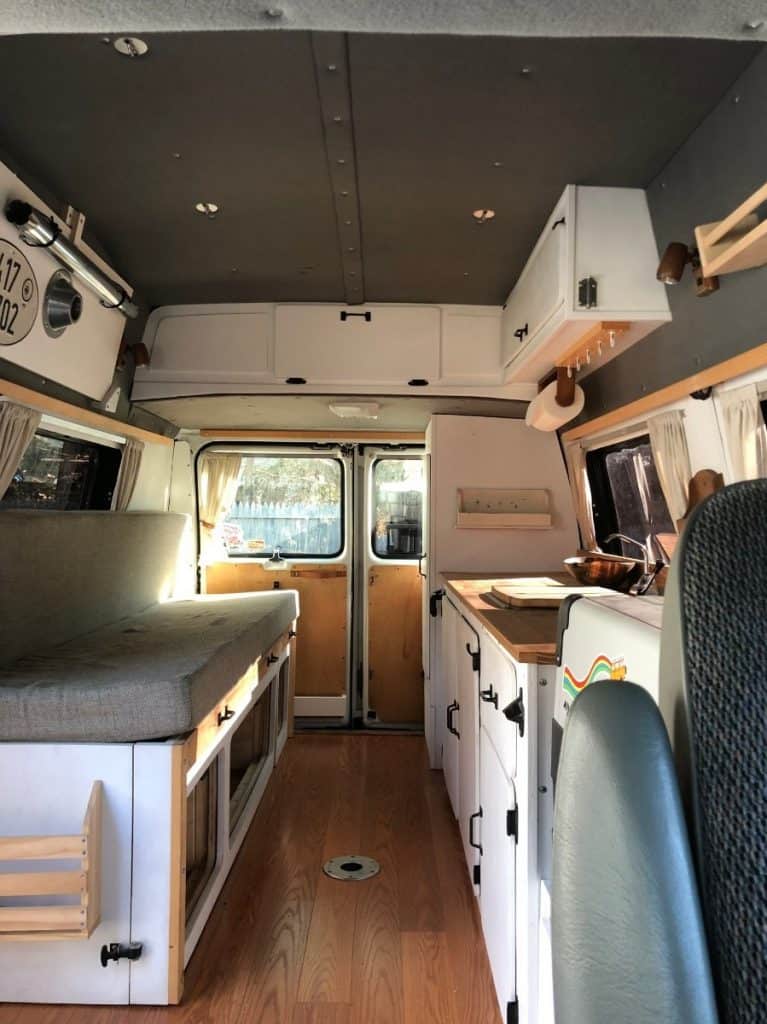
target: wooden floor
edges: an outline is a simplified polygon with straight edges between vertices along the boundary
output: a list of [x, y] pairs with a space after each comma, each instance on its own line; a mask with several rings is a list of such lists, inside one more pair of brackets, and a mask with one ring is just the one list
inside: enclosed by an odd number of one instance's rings
[[[183, 1004], [172, 1008], [110, 1008], [6, 1005], [0, 1008], [1, 1024], [323, 1024], [499, 1024], [500, 1019], [474, 897], [471, 891], [456, 823], [448, 804], [441, 773], [428, 771], [423, 738], [411, 736], [314, 735], [291, 738], [216, 908], [188, 968]], [[345, 883], [325, 878], [320, 867], [327, 858], [346, 853], [370, 854], [382, 863], [381, 875], [367, 882]]]

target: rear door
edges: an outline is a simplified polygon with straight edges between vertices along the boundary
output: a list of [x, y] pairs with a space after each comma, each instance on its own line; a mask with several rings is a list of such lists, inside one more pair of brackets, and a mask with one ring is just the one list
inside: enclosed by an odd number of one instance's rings
[[[290, 588], [299, 592], [300, 614], [296, 652], [296, 681], [295, 714], [298, 719], [346, 722], [350, 717], [349, 689], [351, 584], [352, 452], [334, 443], [299, 447], [276, 445], [267, 447], [215, 446], [211, 451], [239, 451], [242, 460], [236, 495], [220, 529], [224, 547], [219, 558], [203, 567], [203, 586], [206, 593], [234, 593]], [[204, 450], [198, 457], [198, 475], [201, 460], [206, 456]]]

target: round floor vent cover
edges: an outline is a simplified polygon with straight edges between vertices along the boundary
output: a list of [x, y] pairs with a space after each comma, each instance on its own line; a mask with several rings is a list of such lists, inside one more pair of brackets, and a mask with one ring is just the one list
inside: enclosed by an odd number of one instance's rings
[[380, 870], [380, 864], [374, 859], [358, 855], [345, 855], [333, 858], [325, 863], [323, 867], [324, 873], [332, 878], [340, 880], [354, 880], [359, 881], [368, 879], [378, 874]]

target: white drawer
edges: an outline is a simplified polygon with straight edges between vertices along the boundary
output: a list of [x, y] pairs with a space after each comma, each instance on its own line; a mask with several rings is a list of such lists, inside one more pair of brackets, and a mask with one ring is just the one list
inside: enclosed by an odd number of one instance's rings
[[506, 775], [510, 779], [516, 775], [518, 726], [507, 719], [503, 712], [506, 707], [518, 697], [520, 688], [515, 661], [487, 634], [482, 635], [482, 655], [480, 675], [480, 720], [494, 746]]

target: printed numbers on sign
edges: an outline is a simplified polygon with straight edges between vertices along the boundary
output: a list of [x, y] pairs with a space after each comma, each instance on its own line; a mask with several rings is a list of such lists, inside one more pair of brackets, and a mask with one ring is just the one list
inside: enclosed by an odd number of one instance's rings
[[38, 302], [38, 292], [35, 277], [29, 262], [21, 251], [14, 245], [0, 238], [0, 345], [12, 345], [17, 343], [28, 335], [36, 319]]

